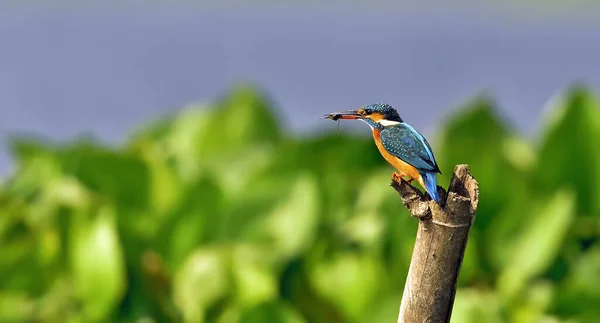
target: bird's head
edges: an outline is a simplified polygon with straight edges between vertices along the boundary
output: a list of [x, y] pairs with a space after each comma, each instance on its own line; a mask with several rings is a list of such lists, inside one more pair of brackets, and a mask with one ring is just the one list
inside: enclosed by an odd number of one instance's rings
[[327, 118], [334, 120], [344, 119], [345, 120], [361, 120], [367, 123], [373, 128], [379, 128], [396, 124], [403, 121], [396, 110], [391, 105], [383, 103], [376, 104], [370, 104], [356, 110], [352, 110], [344, 112], [334, 113], [329, 114]]

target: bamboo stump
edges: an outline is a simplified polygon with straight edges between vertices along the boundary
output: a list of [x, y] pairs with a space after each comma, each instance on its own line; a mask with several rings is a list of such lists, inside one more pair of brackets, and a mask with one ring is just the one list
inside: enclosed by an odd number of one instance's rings
[[429, 322], [434, 323], [450, 321], [458, 277], [464, 256], [470, 228], [474, 220], [479, 198], [479, 189], [478, 184], [472, 176], [468, 165], [457, 165], [447, 193], [444, 189], [438, 186], [441, 201], [440, 205], [431, 200], [428, 195], [424, 195], [416, 188], [404, 181], [398, 182], [393, 181], [392, 186], [400, 195], [403, 203], [408, 209], [412, 216], [419, 219], [418, 230], [410, 266], [399, 311], [398, 323]]

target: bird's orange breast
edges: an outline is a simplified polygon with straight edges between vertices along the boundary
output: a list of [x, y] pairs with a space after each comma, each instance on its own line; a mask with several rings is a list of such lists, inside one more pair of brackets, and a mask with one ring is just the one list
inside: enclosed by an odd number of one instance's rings
[[380, 136], [380, 129], [373, 129], [373, 135], [375, 143], [379, 151], [386, 161], [396, 168], [399, 172], [403, 173], [420, 182], [421, 182], [421, 176], [417, 169], [413, 166], [405, 162], [399, 158], [389, 153], [383, 146]]

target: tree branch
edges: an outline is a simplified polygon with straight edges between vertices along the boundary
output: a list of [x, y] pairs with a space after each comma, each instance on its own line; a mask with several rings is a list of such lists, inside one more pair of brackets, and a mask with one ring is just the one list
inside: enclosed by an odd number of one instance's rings
[[447, 193], [444, 189], [438, 186], [438, 191], [442, 201], [439, 205], [404, 180], [400, 182], [392, 181], [392, 186], [400, 195], [403, 203], [408, 209], [412, 216], [419, 218], [418, 230], [408, 275], [406, 282], [399, 313], [398, 323], [427, 322], [449, 322], [456, 292], [456, 286], [466, 247], [470, 227], [474, 220], [479, 198], [479, 189], [478, 184], [472, 176], [468, 165], [457, 165]]

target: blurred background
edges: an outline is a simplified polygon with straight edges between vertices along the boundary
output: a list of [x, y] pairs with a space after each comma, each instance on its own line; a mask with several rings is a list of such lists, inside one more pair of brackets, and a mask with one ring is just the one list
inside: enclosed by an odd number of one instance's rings
[[411, 255], [417, 226], [389, 184], [393, 170], [379, 155], [365, 124], [320, 120], [323, 114], [380, 102], [390, 103], [431, 142], [443, 174], [439, 185], [447, 186], [455, 163], [468, 163], [481, 186], [481, 200], [462, 269], [451, 322], [597, 322], [600, 315], [600, 109], [597, 92], [600, 87], [600, 5], [593, 1], [547, 2], [534, 1], [426, 3], [413, 1], [279, 2], [212, 1], [139, 2], [3, 1], [0, 8], [0, 246], [0, 322], [395, 322]]

